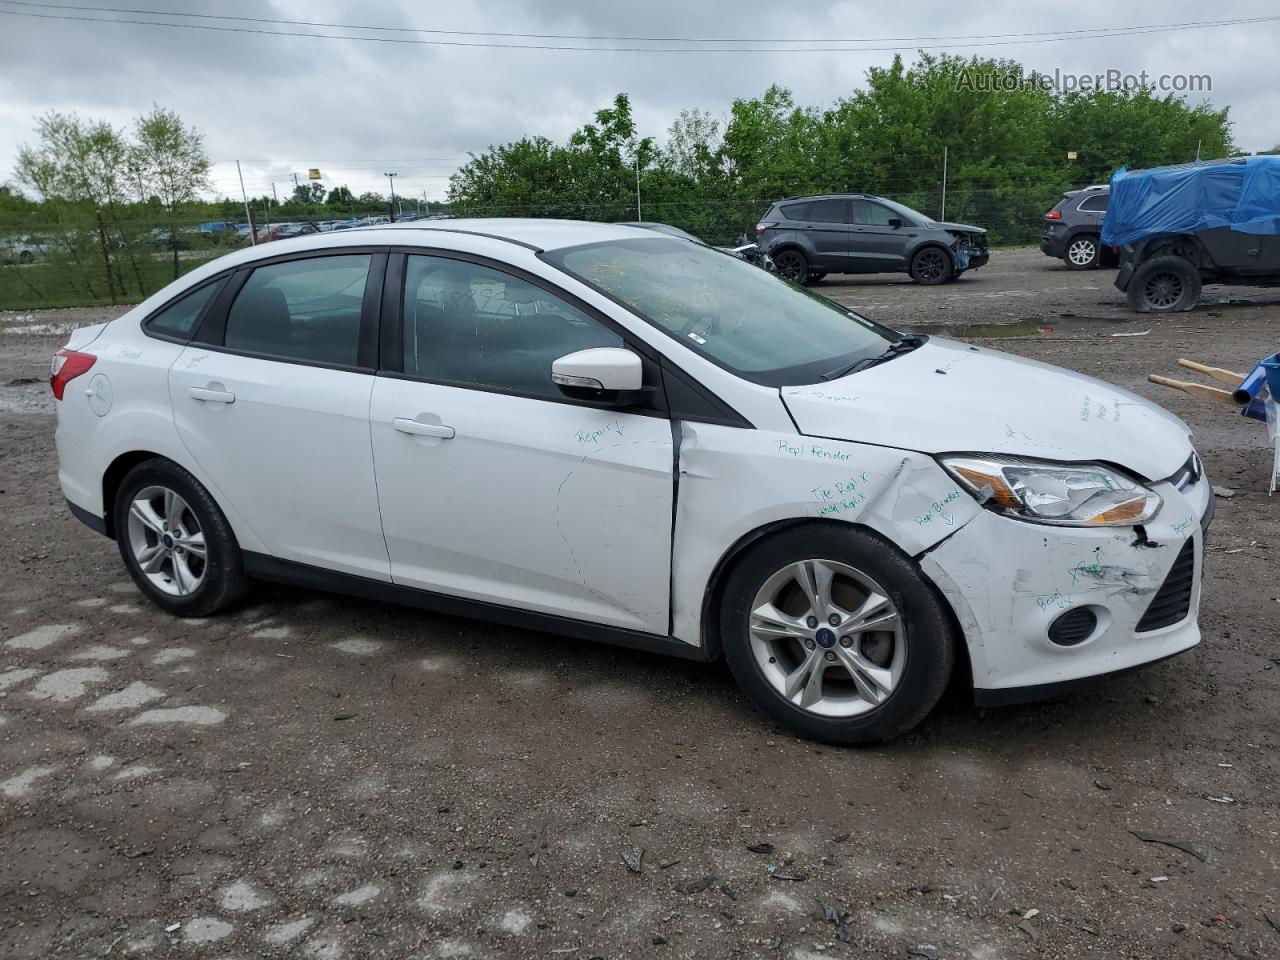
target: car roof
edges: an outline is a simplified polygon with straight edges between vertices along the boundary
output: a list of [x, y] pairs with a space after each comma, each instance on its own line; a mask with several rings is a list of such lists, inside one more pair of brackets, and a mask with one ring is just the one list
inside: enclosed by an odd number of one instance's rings
[[589, 243], [613, 240], [633, 239], [639, 235], [653, 237], [653, 232], [643, 228], [597, 222], [530, 218], [452, 218], [440, 220], [420, 220], [407, 223], [383, 224], [376, 228], [381, 230], [451, 232], [471, 234], [503, 240], [541, 251], [552, 250]]

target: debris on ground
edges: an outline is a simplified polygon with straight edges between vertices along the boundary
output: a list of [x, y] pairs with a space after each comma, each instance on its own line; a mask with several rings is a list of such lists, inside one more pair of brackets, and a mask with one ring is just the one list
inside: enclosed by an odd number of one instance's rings
[[658, 868], [664, 870], [680, 863], [682, 861], [678, 859], [664, 859], [666, 858], [658, 860]]
[[753, 853], [762, 854], [772, 854], [775, 848], [771, 843], [765, 842], [759, 842], [761, 843], [747, 844], [747, 849]]
[[807, 880], [807, 876], [802, 874], [791, 874], [779, 872], [777, 866], [770, 864], [767, 869], [769, 876], [774, 879], [801, 882]]
[[937, 946], [929, 944], [920, 944], [909, 947], [907, 952], [909, 956], [925, 958], [925, 960], [939, 960], [940, 956]]
[[688, 894], [694, 894], [702, 892], [706, 890], [718, 881], [718, 877], [714, 875], [707, 875], [698, 880], [692, 881], [684, 885], [683, 891]]
[[1203, 848], [1189, 842], [1175, 838], [1147, 832], [1134, 830], [1128, 830], [1131, 834], [1141, 841], [1149, 843], [1165, 845], [1182, 851], [1206, 863], [1211, 862], [1212, 852], [1209, 848]]
[[1229, 487], [1214, 485], [1212, 489], [1215, 496], [1222, 499], [1232, 499], [1237, 495], [1237, 491]]
[[644, 851], [643, 847], [622, 852], [622, 858], [627, 867], [630, 872], [638, 874], [642, 872], [642, 862]]

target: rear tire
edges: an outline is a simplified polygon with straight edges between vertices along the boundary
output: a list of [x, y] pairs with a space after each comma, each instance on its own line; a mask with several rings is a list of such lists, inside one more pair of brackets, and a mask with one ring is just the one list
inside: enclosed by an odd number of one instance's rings
[[910, 559], [885, 540], [861, 528], [813, 524], [790, 529], [753, 546], [737, 561], [726, 581], [719, 615], [720, 635], [727, 663], [737, 682], [755, 704], [779, 722], [805, 737], [834, 744], [854, 744], [894, 738], [916, 726], [937, 704], [953, 671], [957, 641], [943, 599]]
[[910, 261], [910, 275], [914, 281], [923, 285], [935, 285], [944, 283], [951, 277], [954, 268], [950, 255], [939, 247], [929, 246], [917, 251]]
[[1171, 255], [1162, 255], [1151, 258], [1138, 266], [1128, 284], [1127, 293], [1129, 306], [1135, 311], [1150, 313], [1164, 313], [1190, 311], [1199, 302], [1201, 291], [1201, 281], [1199, 272], [1191, 262], [1181, 256]]
[[126, 475], [117, 492], [113, 509], [113, 521], [117, 544], [130, 575], [143, 593], [156, 605], [176, 616], [203, 617], [227, 608], [242, 597], [247, 587], [240, 547], [224, 515], [205, 488], [189, 472], [171, 461], [156, 458], [138, 465]]
[[777, 254], [773, 258], [777, 273], [786, 279], [798, 284], [806, 283], [810, 274], [809, 266], [806, 257], [801, 251], [794, 249], [787, 249]]
[[1081, 234], [1071, 239], [1063, 256], [1064, 262], [1069, 269], [1078, 270], [1086, 270], [1093, 269], [1099, 266], [1101, 262], [1101, 246], [1097, 237], [1090, 234]]

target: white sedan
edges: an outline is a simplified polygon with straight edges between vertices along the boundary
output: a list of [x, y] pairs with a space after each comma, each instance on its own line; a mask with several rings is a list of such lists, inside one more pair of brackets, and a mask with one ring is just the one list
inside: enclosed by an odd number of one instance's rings
[[956, 671], [981, 703], [1017, 702], [1174, 655], [1195, 646], [1204, 534], [1213, 500], [1184, 423], [1138, 396], [1088, 377], [939, 338], [900, 335], [742, 261], [697, 244], [625, 226], [539, 220], [448, 220], [320, 234], [239, 251], [199, 267], [115, 321], [77, 331], [53, 360], [60, 484], [75, 516], [115, 540], [134, 582], [164, 611], [204, 617], [237, 602], [253, 578], [302, 584], [705, 660], [723, 656], [743, 689], [770, 715], [809, 737], [843, 744], [896, 736], [925, 718]]

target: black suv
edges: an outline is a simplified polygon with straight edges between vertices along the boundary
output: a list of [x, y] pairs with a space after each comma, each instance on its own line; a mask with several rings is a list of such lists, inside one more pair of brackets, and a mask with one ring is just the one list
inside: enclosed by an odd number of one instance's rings
[[1100, 237], [1110, 195], [1110, 185], [1095, 185], [1064, 193], [1058, 204], [1045, 214], [1046, 228], [1040, 243], [1041, 250], [1048, 256], [1062, 259], [1069, 268], [1079, 270], [1090, 269], [1105, 265], [1115, 266], [1115, 257], [1110, 248], [1102, 245]]
[[820, 280], [829, 273], [860, 273], [907, 272], [919, 284], [936, 284], [956, 279], [966, 271], [987, 264], [989, 257], [985, 229], [960, 224], [936, 222], [925, 215], [882, 197], [859, 194], [793, 197], [775, 202], [755, 228], [760, 251], [772, 258], [779, 273], [796, 283]]

